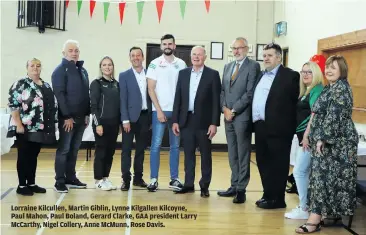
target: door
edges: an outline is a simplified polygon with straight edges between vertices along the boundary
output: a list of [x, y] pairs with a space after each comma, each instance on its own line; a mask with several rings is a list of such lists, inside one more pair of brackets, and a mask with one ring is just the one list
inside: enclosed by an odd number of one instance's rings
[[[191, 60], [190, 57], [191, 50], [193, 46], [187, 45], [177, 45], [174, 54], [177, 57], [181, 59], [186, 63], [188, 67], [192, 66]], [[146, 67], [148, 67], [152, 60], [162, 55], [162, 52], [160, 48], [160, 44], [147, 44], [146, 57]], [[167, 128], [166, 128], [162, 142], [161, 147], [166, 148], [170, 147], [169, 146], [169, 133]], [[150, 131], [148, 142], [148, 146], [151, 146], [151, 142], [152, 132]]]

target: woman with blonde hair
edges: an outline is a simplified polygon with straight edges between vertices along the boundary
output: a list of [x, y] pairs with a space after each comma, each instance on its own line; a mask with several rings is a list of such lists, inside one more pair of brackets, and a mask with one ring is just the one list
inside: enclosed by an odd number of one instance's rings
[[101, 76], [91, 83], [90, 88], [91, 109], [93, 125], [93, 129], [96, 143], [95, 144], [94, 175], [96, 189], [105, 190], [115, 190], [117, 187], [112, 184], [108, 177], [111, 169], [117, 141], [117, 137], [121, 130], [120, 111], [120, 100], [119, 85], [114, 76], [114, 64], [112, 58], [106, 56], [101, 59], [99, 66]]
[[299, 100], [297, 104], [297, 126], [296, 133], [299, 141], [299, 145], [303, 148], [298, 148], [293, 173], [296, 183], [300, 201], [299, 206], [287, 213], [285, 213], [285, 217], [291, 219], [307, 219], [309, 215], [306, 204], [307, 202], [307, 193], [309, 181], [310, 165], [310, 153], [308, 136], [309, 132], [308, 124], [311, 117], [311, 108], [319, 96], [323, 88], [322, 82], [323, 80], [323, 75], [319, 66], [314, 62], [309, 61], [304, 64], [301, 71], [300, 88]]
[[55, 131], [55, 124], [57, 121], [57, 102], [50, 85], [40, 78], [41, 70], [41, 60], [34, 58], [26, 62], [27, 74], [24, 78], [20, 79], [13, 84], [9, 91], [9, 101], [8, 105], [12, 112], [8, 130], [7, 137], [16, 137], [16, 142], [18, 154], [17, 163], [17, 169], [19, 184], [16, 193], [22, 195], [27, 196], [31, 196], [35, 193], [46, 193], [46, 189], [35, 184], [37, 162], [37, 158], [43, 144], [53, 144], [56, 142]]
[[326, 62], [325, 75], [329, 84], [325, 86], [322, 92], [312, 108], [312, 118], [310, 122], [310, 133], [309, 137], [311, 152], [311, 171], [308, 192], [308, 210], [310, 213], [308, 220], [305, 224], [296, 229], [296, 233], [312, 233], [320, 230], [322, 219], [335, 219], [334, 222], [344, 216], [349, 216], [353, 215], [356, 204], [357, 155], [358, 139], [358, 134], [352, 119], [353, 96], [351, 88], [347, 80], [348, 72], [348, 67], [346, 61], [343, 56], [330, 56]]

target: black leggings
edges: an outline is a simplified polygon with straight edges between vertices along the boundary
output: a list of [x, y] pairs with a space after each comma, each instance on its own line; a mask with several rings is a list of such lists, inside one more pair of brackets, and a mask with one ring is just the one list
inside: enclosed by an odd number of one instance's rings
[[31, 142], [26, 139], [23, 134], [17, 134], [17, 148], [18, 152], [17, 167], [18, 178], [19, 182], [19, 186], [23, 186], [35, 184], [35, 180], [37, 164], [37, 158], [39, 154], [41, 147], [41, 143]]
[[99, 136], [96, 132], [96, 128], [93, 124], [93, 128], [95, 139], [95, 148], [94, 171], [94, 179], [99, 180], [103, 179], [105, 177], [109, 177], [109, 175], [111, 168], [115, 151], [119, 129], [120, 124], [116, 124], [104, 125], [103, 123], [103, 135]]

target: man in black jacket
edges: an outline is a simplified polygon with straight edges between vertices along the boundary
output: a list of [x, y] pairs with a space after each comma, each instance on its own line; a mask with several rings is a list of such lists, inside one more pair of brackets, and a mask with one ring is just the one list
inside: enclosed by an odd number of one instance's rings
[[73, 40], [69, 40], [64, 43], [63, 52], [64, 57], [61, 64], [57, 66], [52, 75], [52, 83], [55, 95], [59, 105], [59, 140], [56, 152], [55, 166], [56, 176], [55, 191], [63, 193], [69, 192], [66, 184], [74, 188], [86, 188], [86, 184], [82, 183], [76, 176], [75, 168], [79, 147], [80, 147], [84, 131], [89, 123], [90, 108], [89, 89], [89, 81], [87, 72], [83, 67], [83, 61], [78, 61], [80, 52], [78, 42]]
[[212, 175], [212, 162], [211, 141], [217, 132], [217, 128], [220, 124], [220, 117], [221, 113], [220, 106], [220, 97], [221, 85], [219, 72], [203, 65], [206, 58], [206, 52], [204, 48], [200, 46], [196, 46], [192, 48], [191, 57], [193, 67], [182, 69], [179, 73], [174, 102], [172, 120], [173, 125], [172, 128], [175, 135], [181, 134], [184, 146], [184, 156], [185, 182], [183, 188], [173, 192], [182, 193], [194, 192], [194, 185], [196, 156], [195, 154], [196, 146], [199, 146], [201, 154], [201, 165], [202, 177], [199, 183], [201, 190], [201, 197], [209, 197], [209, 187]]
[[263, 54], [265, 71], [261, 75], [255, 87], [252, 105], [252, 116], [254, 125], [256, 152], [256, 158], [264, 192], [262, 198], [255, 203], [259, 208], [268, 209], [285, 208], [285, 190], [289, 170], [290, 154], [292, 141], [296, 128], [296, 106], [299, 94], [299, 73], [292, 70], [281, 65], [282, 51], [281, 47], [277, 44], [271, 43], [264, 47]]

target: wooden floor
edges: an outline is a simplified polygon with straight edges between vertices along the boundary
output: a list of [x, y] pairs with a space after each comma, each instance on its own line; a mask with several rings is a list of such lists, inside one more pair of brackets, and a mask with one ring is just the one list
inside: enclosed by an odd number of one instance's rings
[[[78, 177], [84, 182], [88, 183], [88, 189], [72, 189], [66, 194], [59, 194], [53, 190], [54, 180], [54, 159], [55, 149], [46, 149], [41, 152], [38, 162], [36, 184], [47, 188], [47, 194], [26, 197], [17, 195], [15, 191], [18, 183], [16, 169], [16, 153], [13, 149], [10, 153], [1, 156], [1, 233], [6, 235], [21, 234], [27, 235], [36, 234], [86, 234], [90, 235], [99, 234], [134, 234], [173, 235], [198, 234], [202, 235], [261, 234], [280, 235], [295, 234], [294, 229], [306, 221], [284, 219], [284, 213], [297, 205], [298, 201], [297, 195], [291, 194], [286, 194], [287, 209], [265, 210], [256, 207], [254, 202], [262, 196], [262, 188], [257, 167], [252, 155], [251, 172], [251, 179], [247, 189], [247, 201], [243, 204], [237, 205], [232, 203], [232, 198], [222, 198], [217, 195], [217, 190], [225, 189], [229, 186], [230, 178], [230, 169], [228, 164], [227, 153], [213, 153], [213, 175], [210, 190], [211, 196], [207, 199], [201, 198], [198, 191], [192, 194], [176, 195], [168, 188], [169, 177], [168, 152], [162, 152], [161, 157], [159, 185], [160, 189], [155, 193], [149, 193], [144, 189], [134, 188], [126, 193], [119, 190], [103, 192], [94, 189], [93, 170], [93, 161], [85, 161], [86, 151], [80, 151], [76, 169]], [[352, 228], [357, 234], [366, 234], [366, 207], [360, 205], [357, 210]], [[117, 151], [115, 157], [110, 177], [114, 184], [120, 186], [121, 182], [120, 159], [120, 151]], [[351, 234], [343, 228], [322, 228], [321, 232], [316, 234]], [[28, 218], [20, 219], [10, 218], [22, 214], [28, 215], [59, 216], [65, 218], [39, 219]], [[39, 223], [42, 227], [16, 228], [11, 226], [11, 222]], [[15, 206], [29, 206], [37, 206], [37, 212], [14, 211]], [[39, 211], [41, 205], [49, 206], [58, 205], [66, 209], [55, 212], [51, 210]], [[149, 157], [148, 152], [145, 161], [145, 181], [149, 182]], [[147, 211], [139, 212], [136, 207], [133, 207], [134, 211], [126, 211], [126, 206], [142, 206], [150, 206]], [[196, 191], [199, 189], [198, 182], [200, 175], [200, 161], [198, 156], [196, 171]], [[179, 177], [184, 180], [183, 152], [181, 152]], [[88, 206], [82, 211], [73, 211], [69, 210], [69, 205], [78, 206]], [[92, 219], [92, 214], [110, 216], [116, 216], [119, 218]], [[86, 215], [90, 218], [73, 219], [65, 217], [74, 214]], [[163, 205], [174, 206], [177, 211], [164, 211]], [[108, 209], [104, 211], [100, 208], [94, 211], [93, 205], [102, 206]], [[101, 227], [85, 227], [86, 222], [91, 224], [95, 223]], [[117, 208], [121, 211], [113, 212]], [[151, 227], [137, 227], [143, 225]], [[172, 216], [164, 219], [163, 216]], [[82, 228], [77, 227], [79, 222]], [[52, 224], [58, 227], [51, 228]]]

